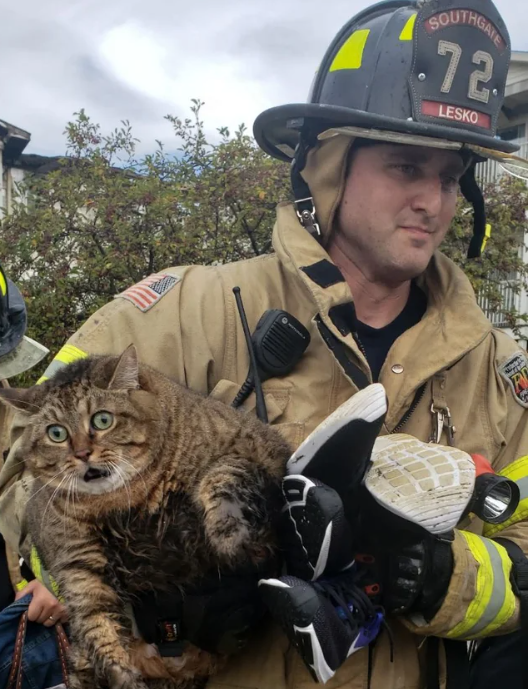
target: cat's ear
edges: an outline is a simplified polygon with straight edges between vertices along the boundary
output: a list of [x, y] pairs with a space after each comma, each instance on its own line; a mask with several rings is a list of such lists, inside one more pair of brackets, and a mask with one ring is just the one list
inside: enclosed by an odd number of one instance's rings
[[118, 390], [124, 390], [137, 389], [140, 387], [139, 382], [139, 376], [137, 352], [135, 347], [132, 343], [123, 353], [119, 359], [107, 389]]
[[28, 414], [34, 414], [41, 408], [39, 391], [33, 387], [31, 388], [0, 388], [0, 402], [6, 405]]

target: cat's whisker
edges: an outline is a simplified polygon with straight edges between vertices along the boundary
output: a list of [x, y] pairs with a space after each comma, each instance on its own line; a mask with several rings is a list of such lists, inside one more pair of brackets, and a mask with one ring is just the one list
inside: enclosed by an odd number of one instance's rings
[[[28, 500], [28, 502], [34, 498], [44, 489], [48, 487], [51, 483], [53, 481], [59, 476], [67, 471], [67, 468], [63, 468], [65, 469], [62, 469], [56, 474], [46, 483], [34, 493], [32, 494]], [[59, 488], [62, 483], [62, 481], [58, 485], [56, 490]], [[34, 477], [32, 480], [36, 480]]]
[[27, 483], [32, 483], [39, 479], [36, 478], [38, 477], [29, 476], [26, 478], [24, 478], [24, 481]]
[[69, 478], [66, 496], [64, 504], [63, 525], [63, 531], [65, 537], [66, 535], [66, 523], [69, 517], [69, 501], [68, 503], [70, 489], [72, 481], [73, 475], [70, 475]]
[[[72, 487], [74, 483], [75, 475], [71, 474], [69, 479], [67, 492], [65, 506], [65, 515], [68, 520], [69, 518], [70, 503], [70, 499], [72, 492]], [[66, 524], [66, 519], [65, 522]]]
[[131, 495], [129, 485], [130, 487], [130, 480], [122, 469], [116, 462], [115, 467], [119, 475], [122, 477], [123, 483], [128, 495], [129, 509], [129, 517], [131, 510]]
[[109, 462], [110, 466], [113, 468], [120, 478], [126, 491], [128, 500], [128, 520], [130, 519], [131, 511], [131, 496], [128, 484], [129, 483], [126, 477], [115, 462]]
[[11, 464], [9, 465], [13, 467], [13, 468], [19, 466], [19, 465], [23, 465], [25, 464], [25, 460], [23, 459], [18, 461]]
[[63, 532], [66, 537], [66, 525], [69, 520], [69, 496], [72, 482], [73, 478], [73, 474], [70, 474], [67, 487], [65, 499], [64, 503], [63, 526]]
[[47, 502], [46, 507], [42, 516], [41, 523], [44, 524], [47, 512], [53, 501], [56, 495], [59, 491], [63, 483], [68, 477], [68, 475], [65, 475], [61, 480], [57, 487], [54, 490]]
[[121, 462], [127, 466], [138, 475], [136, 477], [141, 479], [145, 492], [145, 497], [149, 496], [148, 495], [148, 488], [145, 480], [141, 472], [135, 467], [134, 467], [132, 463], [126, 459], [124, 454], [121, 452], [119, 456]]
[[78, 488], [79, 482], [79, 477], [80, 476], [76, 475], [74, 481], [74, 491], [73, 489], [74, 500], [76, 499], [78, 502], [79, 496]]
[[73, 514], [73, 520], [78, 522], [78, 518], [77, 514], [75, 501], [77, 494], [78, 475], [75, 473], [71, 475], [70, 482], [68, 489], [68, 495], [67, 499], [69, 504], [71, 497], [71, 503]]

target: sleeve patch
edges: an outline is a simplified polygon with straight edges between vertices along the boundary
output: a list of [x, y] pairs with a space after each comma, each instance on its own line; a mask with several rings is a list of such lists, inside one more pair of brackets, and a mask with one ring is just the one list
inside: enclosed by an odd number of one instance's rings
[[151, 308], [181, 280], [181, 277], [163, 273], [157, 273], [148, 277], [117, 295], [113, 298], [122, 298], [128, 300], [137, 308], [143, 312], [147, 311]]
[[507, 382], [511, 389], [517, 402], [523, 407], [528, 408], [528, 359], [526, 353], [520, 350], [508, 358], [498, 367], [498, 371], [502, 378]]

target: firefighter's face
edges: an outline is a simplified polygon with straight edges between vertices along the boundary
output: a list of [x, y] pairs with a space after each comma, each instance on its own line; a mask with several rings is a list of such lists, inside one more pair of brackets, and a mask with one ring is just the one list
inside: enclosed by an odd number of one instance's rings
[[416, 277], [425, 270], [433, 254], [444, 238], [455, 213], [460, 178], [466, 168], [458, 152], [404, 145], [380, 144], [359, 148], [353, 153], [342, 202], [337, 215], [337, 227], [331, 241], [371, 280], [398, 282]]

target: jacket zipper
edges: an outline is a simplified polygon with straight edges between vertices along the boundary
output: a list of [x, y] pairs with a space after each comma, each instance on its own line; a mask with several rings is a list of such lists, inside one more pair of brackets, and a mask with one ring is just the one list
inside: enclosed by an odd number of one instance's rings
[[427, 380], [417, 391], [409, 409], [405, 413], [401, 419], [398, 423], [393, 429], [390, 434], [398, 433], [409, 420], [412, 415], [423, 398], [424, 397], [427, 385]]
[[[398, 433], [408, 421], [423, 398], [426, 390], [427, 382], [418, 389], [412, 402], [410, 407], [396, 426], [390, 433], [391, 434]], [[353, 338], [367, 361], [366, 352], [357, 332], [352, 332]]]
[[366, 351], [361, 341], [357, 332], [351, 332], [352, 336], [358, 346], [358, 347], [368, 363], [367, 354], [366, 356]]

